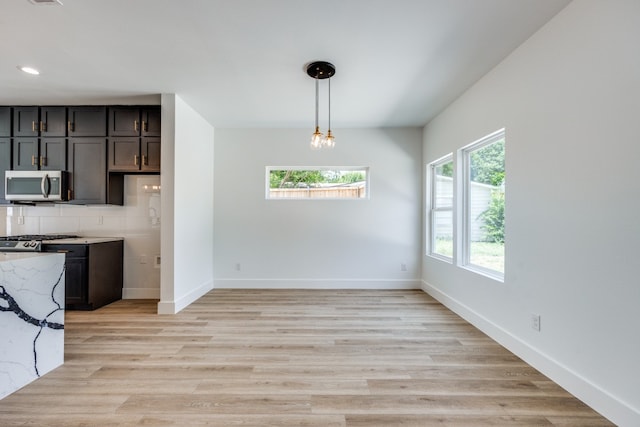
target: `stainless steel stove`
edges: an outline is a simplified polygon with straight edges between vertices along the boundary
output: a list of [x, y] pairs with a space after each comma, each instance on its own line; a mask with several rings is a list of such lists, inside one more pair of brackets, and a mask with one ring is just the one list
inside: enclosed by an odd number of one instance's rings
[[40, 252], [42, 249], [42, 241], [58, 240], [71, 238], [75, 238], [79, 237], [75, 235], [59, 234], [48, 234], [46, 235], [34, 235], [0, 236], [0, 252]]

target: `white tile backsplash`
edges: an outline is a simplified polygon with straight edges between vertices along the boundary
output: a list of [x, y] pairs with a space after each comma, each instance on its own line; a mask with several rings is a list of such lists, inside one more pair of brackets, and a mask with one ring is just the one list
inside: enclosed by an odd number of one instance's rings
[[28, 206], [0, 206], [0, 235], [63, 233], [76, 234], [82, 236], [109, 237], [121, 237], [125, 238], [124, 249], [124, 293], [132, 289], [136, 291], [132, 294], [153, 298], [160, 298], [160, 269], [154, 266], [154, 258], [160, 254], [160, 193], [157, 189], [160, 185], [160, 175], [126, 175], [125, 180], [125, 206], [102, 205], [98, 206], [80, 206], [63, 204]]
[[40, 226], [39, 233], [44, 234], [60, 233], [67, 234], [75, 234], [79, 233], [79, 218], [76, 216], [39, 216], [40, 222]]

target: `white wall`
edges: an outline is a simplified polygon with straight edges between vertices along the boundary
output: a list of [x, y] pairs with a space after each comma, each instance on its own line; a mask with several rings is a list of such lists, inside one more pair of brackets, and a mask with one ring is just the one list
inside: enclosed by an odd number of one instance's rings
[[[214, 266], [216, 287], [370, 288], [419, 288], [421, 229], [421, 130], [417, 128], [400, 129], [336, 129], [337, 147], [328, 151], [313, 151], [309, 147], [311, 129], [216, 129], [215, 160], [215, 217]], [[370, 200], [265, 200], [265, 166], [370, 166]], [[407, 271], [399, 270], [402, 263], [407, 264]]]
[[213, 288], [213, 154], [214, 132], [213, 127], [177, 95], [162, 95], [162, 136], [162, 208], [164, 219], [162, 227], [161, 247], [164, 260], [161, 275], [161, 300], [158, 304], [158, 313], [163, 314], [176, 313]]
[[[636, 0], [576, 0], [424, 128], [424, 158], [425, 164], [502, 127], [506, 127], [506, 250], [505, 283], [497, 282], [429, 257], [423, 257], [424, 288], [619, 425], [640, 425], [640, 315], [640, 283], [635, 263], [640, 257], [640, 196], [640, 126], [640, 56], [637, 49], [640, 38], [640, 3]], [[542, 331], [536, 332], [530, 326], [530, 313], [541, 314]]]
[[85, 206], [58, 204], [40, 204], [36, 206], [0, 206], [0, 235], [39, 234], [48, 234], [63, 233], [83, 236], [108, 237], [124, 237], [123, 282], [123, 298], [158, 298], [160, 294], [160, 270], [153, 260], [160, 255], [160, 231], [161, 215], [159, 203], [160, 194], [144, 189], [160, 184], [160, 177], [156, 175], [126, 175], [124, 191], [125, 197], [124, 206], [113, 206], [107, 205]]

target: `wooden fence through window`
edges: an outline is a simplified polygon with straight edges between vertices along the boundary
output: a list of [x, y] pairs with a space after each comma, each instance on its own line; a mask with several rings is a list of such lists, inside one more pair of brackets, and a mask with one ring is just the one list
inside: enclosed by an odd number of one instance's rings
[[339, 199], [364, 198], [366, 195], [366, 189], [364, 185], [360, 185], [358, 186], [336, 187], [320, 187], [298, 188], [271, 188], [269, 191], [269, 199], [299, 199], [316, 198]]

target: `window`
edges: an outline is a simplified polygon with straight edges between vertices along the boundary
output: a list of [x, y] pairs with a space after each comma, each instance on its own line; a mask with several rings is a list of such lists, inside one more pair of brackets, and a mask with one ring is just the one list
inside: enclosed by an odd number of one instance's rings
[[504, 278], [505, 230], [504, 214], [505, 200], [505, 133], [503, 129], [469, 145], [461, 150], [462, 163], [464, 167], [463, 174], [463, 231], [462, 265], [473, 270], [499, 278]]
[[428, 165], [429, 188], [430, 192], [429, 197], [429, 240], [428, 251], [429, 255], [445, 258], [452, 261], [454, 244], [453, 235], [453, 165], [452, 154], [449, 155]]
[[368, 198], [368, 188], [369, 172], [367, 167], [316, 167], [312, 168], [290, 167], [266, 167], [266, 199], [361, 199]]

